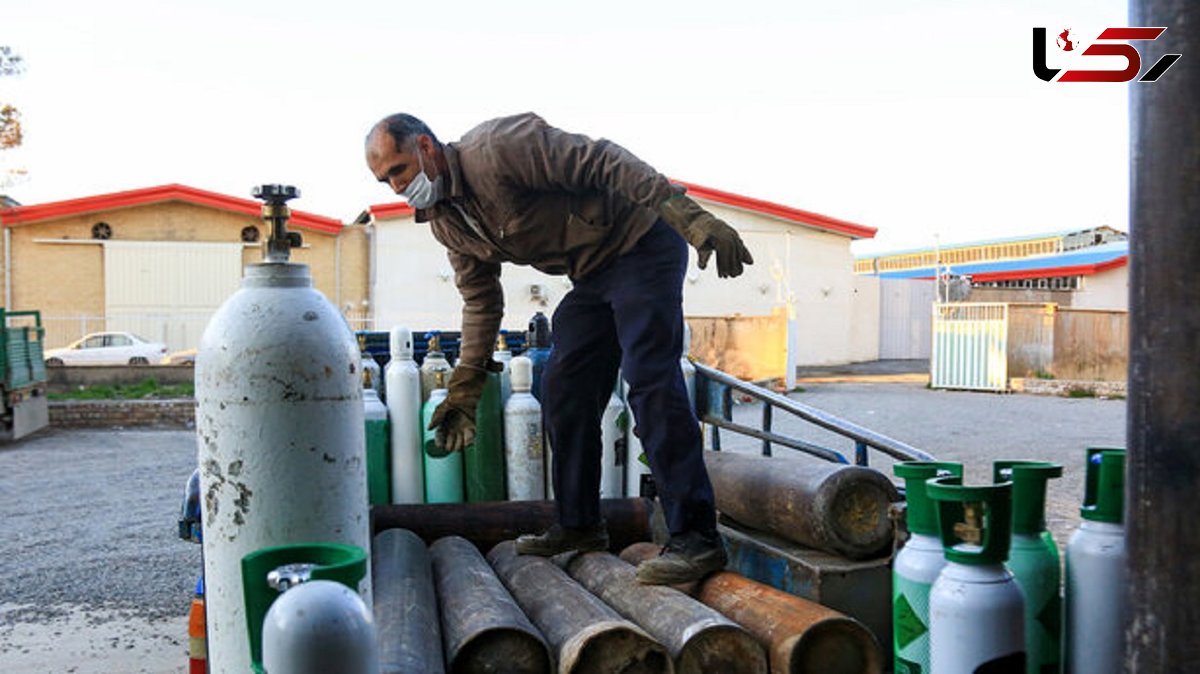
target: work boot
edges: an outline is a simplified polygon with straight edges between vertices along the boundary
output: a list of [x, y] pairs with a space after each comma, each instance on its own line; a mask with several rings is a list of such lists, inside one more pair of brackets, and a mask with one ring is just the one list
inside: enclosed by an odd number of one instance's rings
[[609, 539], [606, 528], [606, 523], [602, 521], [593, 527], [585, 528], [568, 528], [556, 523], [543, 533], [522, 535], [516, 539], [515, 548], [517, 554], [533, 555], [547, 557], [571, 551], [585, 552], [596, 551], [606, 551], [609, 546]]
[[671, 585], [691, 582], [699, 580], [711, 573], [724, 569], [727, 562], [727, 556], [722, 539], [716, 531], [710, 532], [687, 532], [672, 536], [658, 557], [641, 562], [637, 568], [636, 577], [640, 583], [654, 585]]

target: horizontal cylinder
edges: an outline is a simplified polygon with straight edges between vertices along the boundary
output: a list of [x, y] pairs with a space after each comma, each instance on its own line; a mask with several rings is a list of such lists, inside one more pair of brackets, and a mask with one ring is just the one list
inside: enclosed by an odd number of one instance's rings
[[522, 609], [544, 635], [556, 657], [559, 674], [588, 674], [606, 672], [674, 672], [673, 663], [668, 651], [639, 627], [619, 614], [568, 576], [565, 572], [546, 558], [516, 554], [513, 541], [504, 541], [488, 552], [488, 560]]
[[[677, 587], [742, 626], [768, 650], [771, 673], [880, 674], [883, 666], [883, 656], [878, 642], [870, 631], [856, 620], [831, 609], [727, 571], [708, 575], [704, 580]], [[635, 564], [658, 555], [661, 548], [655, 544], [643, 542], [626, 548], [620, 555], [623, 560]]]
[[[502, 541], [514, 539], [521, 534], [542, 532], [558, 520], [554, 501], [537, 501], [472, 503], [467, 504], [376, 505], [371, 508], [373, 532], [393, 528], [410, 529], [429, 544], [446, 536], [456, 535], [467, 539], [482, 551], [487, 551]], [[626, 499], [602, 499], [600, 512], [606, 521], [611, 544], [609, 549], [616, 551], [635, 542], [651, 540], [650, 521], [654, 506], [650, 499], [630, 498]]]
[[375, 535], [372, 546], [372, 575], [374, 590], [374, 615], [378, 632], [381, 674], [401, 674], [409, 672], [444, 672], [444, 665], [436, 597], [429, 553], [424, 542], [412, 532], [402, 529], [390, 529]]
[[890, 552], [893, 539], [893, 524], [888, 513], [891, 503], [899, 500], [898, 492], [887, 477], [874, 469], [800, 459], [768, 457], [709, 451], [704, 454], [718, 509], [723, 514], [749, 527], [770, 532], [797, 543], [851, 559], [866, 559]]
[[672, 588], [660, 586], [643, 585], [637, 581], [634, 567], [609, 553], [594, 552], [571, 556], [566, 565], [567, 573], [585, 588], [623, 615], [638, 624], [668, 649], [674, 659], [676, 672], [680, 674], [702, 674], [708, 672], [721, 672], [725, 674], [767, 674], [767, 660], [762, 646], [740, 626], [704, 604]]
[[498, 667], [511, 674], [528, 674], [549, 673], [551, 669], [550, 653], [541, 633], [528, 619], [475, 546], [461, 537], [453, 536], [437, 540], [429, 549], [437, 591], [448, 670], [457, 674], [486, 674], [498, 671]]

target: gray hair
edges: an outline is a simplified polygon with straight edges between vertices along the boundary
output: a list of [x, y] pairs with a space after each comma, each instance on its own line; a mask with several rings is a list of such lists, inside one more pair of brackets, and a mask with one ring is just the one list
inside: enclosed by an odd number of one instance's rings
[[411, 115], [404, 113], [398, 113], [389, 116], [380, 121], [374, 128], [372, 132], [376, 130], [385, 130], [393, 139], [397, 148], [403, 148], [410, 141], [415, 142], [417, 136], [424, 135], [430, 137], [436, 147], [442, 147], [436, 136], [423, 121]]

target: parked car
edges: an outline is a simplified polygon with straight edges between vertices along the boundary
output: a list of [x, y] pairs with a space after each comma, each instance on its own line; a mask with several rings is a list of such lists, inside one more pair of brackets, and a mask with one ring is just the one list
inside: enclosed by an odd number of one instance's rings
[[197, 349], [193, 348], [174, 352], [162, 358], [159, 364], [164, 365], [191, 367], [195, 365]]
[[118, 365], [129, 364], [133, 365], [157, 363], [167, 354], [167, 348], [163, 343], [150, 342], [129, 332], [104, 332], [89, 334], [66, 347], [45, 351], [45, 361], [47, 365], [83, 364], [94, 365]]

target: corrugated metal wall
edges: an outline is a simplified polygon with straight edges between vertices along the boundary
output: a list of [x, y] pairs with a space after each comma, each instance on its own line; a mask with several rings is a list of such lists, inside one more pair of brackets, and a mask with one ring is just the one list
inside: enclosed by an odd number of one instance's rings
[[170, 351], [196, 347], [209, 317], [239, 287], [242, 274], [242, 243], [194, 243], [127, 241], [104, 241], [105, 308], [108, 319], [106, 329], [131, 331], [146, 339], [165, 343]]
[[1008, 389], [1008, 305], [1001, 303], [943, 303], [933, 305], [933, 344], [931, 358], [931, 387], [938, 388], [1004, 391]]
[[930, 308], [934, 301], [934, 282], [930, 280], [900, 279], [880, 279], [880, 336], [879, 359], [929, 359], [931, 354], [931, 319]]

